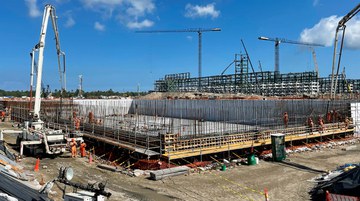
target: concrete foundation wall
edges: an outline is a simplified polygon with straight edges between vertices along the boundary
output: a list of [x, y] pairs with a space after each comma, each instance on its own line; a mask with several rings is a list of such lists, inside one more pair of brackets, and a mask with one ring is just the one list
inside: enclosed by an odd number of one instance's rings
[[[324, 116], [328, 110], [336, 110], [339, 112], [343, 112], [350, 107], [348, 102], [341, 101], [337, 102], [331, 102], [324, 100], [159, 100], [155, 101], [151, 100], [134, 100], [129, 113], [136, 113], [144, 115], [153, 115], [164, 116], [188, 119], [193, 119], [209, 121], [222, 121], [247, 124], [282, 123], [283, 112], [288, 112], [290, 122], [305, 123], [307, 117], [311, 116], [316, 117], [320, 115]], [[137, 105], [137, 110], [136, 107], [133, 105]]]
[[312, 117], [315, 122], [319, 114], [323, 116], [330, 110], [336, 110], [340, 114], [350, 116], [350, 103], [347, 101], [308, 100], [181, 100], [137, 100], [129, 99], [103, 100], [74, 100], [74, 103], [79, 105], [79, 115], [86, 115], [91, 111], [96, 116], [105, 116], [130, 114], [134, 114], [165, 117], [171, 117], [183, 119], [189, 119], [209, 121], [227, 122], [253, 125], [266, 124], [282, 124], [283, 120], [283, 113], [288, 112], [290, 124], [305, 124], [307, 118]]
[[360, 133], [360, 103], [358, 102], [356, 103], [351, 103], [351, 116], [353, 119], [353, 121], [355, 125], [355, 131], [358, 136]]
[[93, 112], [95, 116], [102, 116], [121, 115], [128, 114], [132, 104], [133, 99], [109, 99], [111, 100], [103, 99], [76, 99], [78, 100], [74, 100], [74, 104], [80, 105], [79, 106], [78, 110], [80, 115], [88, 116], [89, 112]]

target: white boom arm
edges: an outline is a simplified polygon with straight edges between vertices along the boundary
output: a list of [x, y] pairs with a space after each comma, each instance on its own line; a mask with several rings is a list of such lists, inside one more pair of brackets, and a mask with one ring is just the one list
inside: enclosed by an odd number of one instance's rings
[[[36, 45], [34, 49], [39, 51], [38, 52], [37, 70], [36, 91], [35, 95], [34, 116], [36, 120], [40, 121], [40, 116], [41, 96], [41, 92], [42, 74], [44, 55], [44, 51], [46, 35], [49, 18], [50, 17], [51, 17], [53, 29], [54, 31], [58, 58], [59, 72], [61, 68], [60, 65], [60, 56], [64, 56], [65, 54], [61, 51], [60, 47], [60, 43], [57, 24], [56, 17], [55, 7], [51, 5], [46, 5], [44, 11], [42, 24], [39, 43]], [[60, 79], [62, 82], [62, 75], [60, 75]], [[34, 60], [33, 62], [32, 60], [32, 66], [33, 64]]]

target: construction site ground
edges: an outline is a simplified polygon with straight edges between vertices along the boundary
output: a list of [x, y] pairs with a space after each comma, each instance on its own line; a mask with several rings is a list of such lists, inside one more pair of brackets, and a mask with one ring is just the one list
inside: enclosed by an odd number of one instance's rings
[[[96, 162], [89, 164], [87, 158], [79, 158], [73, 159], [68, 154], [55, 158], [42, 158], [40, 162], [40, 168], [39, 172], [32, 172], [36, 161], [35, 157], [25, 157], [19, 163], [28, 171], [35, 174], [38, 181], [41, 181], [41, 176], [46, 181], [50, 180], [57, 177], [60, 166], [71, 166], [75, 171], [74, 181], [85, 183], [92, 182], [107, 182], [107, 190], [113, 193], [109, 200], [154, 200], [158, 201], [175, 200], [265, 200], [263, 193], [265, 187], [268, 189], [270, 200], [284, 201], [295, 200], [310, 200], [309, 191], [315, 184], [307, 181], [325, 171], [334, 169], [338, 166], [348, 163], [360, 163], [360, 158], [359, 154], [360, 148], [360, 144], [350, 145], [337, 146], [333, 148], [325, 148], [321, 150], [291, 154], [283, 163], [274, 162], [260, 161], [258, 165], [250, 166], [243, 165], [230, 168], [224, 171], [211, 170], [191, 173], [185, 176], [179, 176], [168, 178], [158, 181], [149, 180], [146, 176], [132, 177], [119, 173], [112, 172], [100, 169], [96, 167]], [[8, 146], [17, 154], [18, 150], [14, 145], [16, 141], [16, 135], [4, 135], [4, 139], [8, 144]], [[55, 185], [52, 190], [56, 192], [49, 196], [57, 200], [61, 200], [62, 194], [61, 190]], [[13, 129], [10, 123], [0, 123], [0, 129]], [[70, 192], [72, 188], [68, 187], [66, 192]], [[351, 146], [351, 149], [345, 149]]]

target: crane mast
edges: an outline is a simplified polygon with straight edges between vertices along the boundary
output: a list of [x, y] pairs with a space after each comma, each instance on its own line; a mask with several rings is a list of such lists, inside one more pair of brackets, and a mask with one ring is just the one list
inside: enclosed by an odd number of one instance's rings
[[221, 31], [221, 29], [219, 28], [212, 28], [208, 29], [200, 28], [188, 28], [190, 29], [174, 30], [158, 30], [140, 31], [135, 32], [138, 33], [164, 33], [183, 32], [194, 32], [198, 33], [198, 80], [199, 78], [198, 88], [199, 92], [201, 90], [201, 86], [202, 68], [202, 33], [204, 32]]
[[319, 77], [319, 72], [317, 60], [316, 55], [315, 49], [311, 47], [311, 48], [313, 59], [315, 71], [317, 74], [318, 79]]
[[[46, 5], [44, 10], [42, 23], [39, 42], [33, 49], [31, 54], [32, 56], [32, 63], [31, 61], [32, 71], [33, 74], [34, 65], [35, 63], [34, 56], [36, 50], [38, 52], [37, 69], [36, 84], [35, 101], [33, 113], [33, 124], [35, 123], [34, 127], [37, 129], [42, 129], [42, 122], [40, 119], [41, 95], [42, 72], [43, 70], [44, 54], [45, 42], [48, 24], [49, 18], [51, 17], [52, 24], [55, 36], [57, 55], [58, 59], [58, 63], [60, 74], [60, 79], [62, 90], [64, 89], [63, 83], [65, 72], [65, 53], [61, 51], [60, 44], [59, 34], [57, 24], [57, 20], [55, 8], [51, 5]], [[63, 57], [63, 62], [64, 66], [62, 71], [61, 64], [61, 57]], [[32, 77], [31, 82], [32, 84]]]

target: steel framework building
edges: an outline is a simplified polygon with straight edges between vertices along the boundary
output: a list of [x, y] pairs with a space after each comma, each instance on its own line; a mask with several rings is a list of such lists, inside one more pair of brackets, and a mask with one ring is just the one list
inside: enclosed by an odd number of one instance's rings
[[[201, 92], [222, 93], [232, 93], [255, 94], [267, 96], [281, 96], [306, 94], [311, 95], [318, 95], [330, 93], [331, 83], [331, 77], [319, 78], [317, 72], [306, 72], [281, 74], [271, 71], [265, 71], [261, 72], [249, 73], [245, 70], [238, 70], [245, 73], [238, 73], [227, 75], [220, 75], [197, 78], [190, 78], [190, 73], [186, 73], [167, 75], [163, 78], [155, 81], [155, 91], [160, 92], [193, 92], [198, 91], [199, 81], [201, 82]], [[360, 93], [360, 79], [346, 79], [341, 75], [339, 75], [337, 93], [349, 94], [350, 93]], [[188, 76], [183, 76], [185, 74]]]

